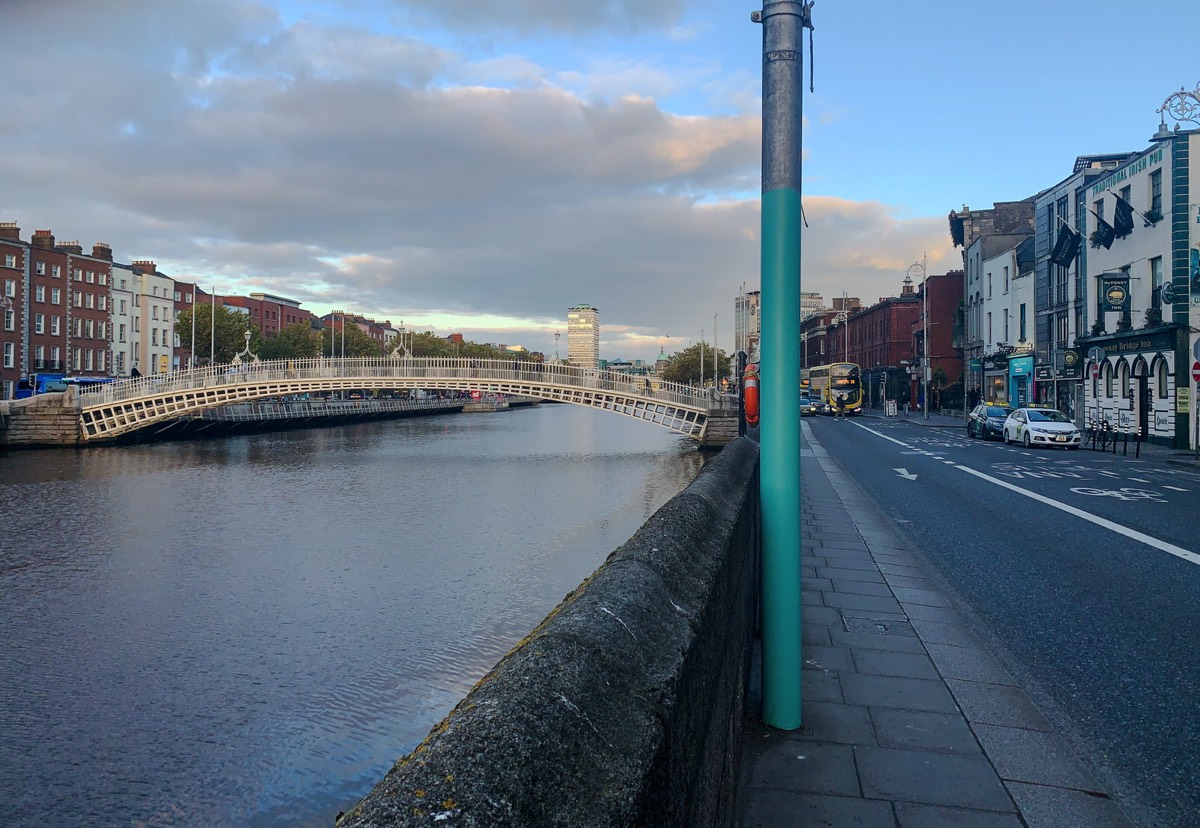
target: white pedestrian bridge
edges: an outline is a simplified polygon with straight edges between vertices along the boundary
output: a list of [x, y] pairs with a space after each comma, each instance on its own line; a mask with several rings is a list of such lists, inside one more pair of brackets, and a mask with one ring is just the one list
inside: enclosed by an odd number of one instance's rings
[[459, 390], [537, 398], [585, 406], [631, 417], [683, 434], [704, 443], [710, 421], [719, 420], [726, 424], [737, 415], [737, 398], [678, 384], [618, 373], [570, 366], [507, 360], [387, 357], [369, 358], [286, 360], [240, 362], [121, 380], [95, 387], [79, 395], [80, 437], [83, 442], [112, 439], [150, 426], [223, 406], [266, 398], [339, 391], [394, 389]]

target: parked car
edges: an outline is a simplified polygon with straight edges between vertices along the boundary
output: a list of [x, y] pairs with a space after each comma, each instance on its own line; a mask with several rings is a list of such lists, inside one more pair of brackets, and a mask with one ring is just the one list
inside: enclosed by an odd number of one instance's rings
[[1011, 406], [993, 403], [980, 403], [969, 414], [967, 425], [967, 434], [969, 438], [995, 439], [999, 440], [1003, 438], [1005, 420], [1014, 410]]
[[800, 396], [800, 416], [814, 416], [817, 412], [817, 403], [807, 396]]
[[1078, 449], [1082, 441], [1082, 437], [1078, 429], [1070, 419], [1056, 410], [1050, 409], [1025, 407], [1016, 409], [1005, 420], [1003, 431], [1003, 438], [1006, 444], [1012, 442], [1021, 442], [1025, 447], [1041, 446], [1060, 447], [1070, 449]]

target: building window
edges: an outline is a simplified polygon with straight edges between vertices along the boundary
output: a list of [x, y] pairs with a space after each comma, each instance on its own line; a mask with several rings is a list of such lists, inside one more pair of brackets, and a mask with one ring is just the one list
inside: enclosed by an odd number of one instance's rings
[[152, 345], [157, 347], [158, 343], [158, 330], [152, 328]]
[[106, 350], [101, 349], [96, 351], [96, 370], [102, 372], [106, 371], [107, 354]]
[[39, 313], [35, 315], [35, 334], [45, 334], [45, 318], [44, 314]]
[[53, 278], [61, 278], [61, 265], [53, 265], [51, 269], [51, 274]]
[[37, 275], [45, 275], [45, 262], [37, 262], [35, 266], [35, 271]]
[[1109, 399], [1113, 398], [1113, 393], [1114, 379], [1112, 365], [1106, 362], [1103, 371], [1104, 369], [1105, 397]]
[[95, 334], [94, 325], [94, 320], [88, 318], [85, 322], [85, 337], [91, 339], [95, 339], [94, 332]]
[[5, 266], [11, 268], [16, 268], [16, 258], [14, 254], [5, 254]]
[[3, 346], [3, 368], [15, 368], [15, 343], [11, 342], [5, 342]]
[[87, 283], [91, 284], [95, 283], [95, 271], [86, 271], [86, 279]]
[[1069, 335], [1068, 318], [1068, 311], [1061, 311], [1056, 314], [1055, 321], [1055, 348], [1059, 350], [1066, 350]]
[[103, 321], [97, 322], [97, 333], [99, 339], [107, 339], [107, 323]]
[[1027, 337], [1027, 308], [1026, 303], [1021, 303], [1019, 307], [1019, 341], [1022, 342], [1026, 341]]
[[73, 307], [80, 308], [83, 306], [82, 300], [82, 293], [79, 291], [73, 291]]
[[15, 298], [16, 294], [16, 282], [13, 280], [5, 280], [4, 287], [4, 295], [10, 298]]
[[987, 297], [992, 299], [992, 275], [989, 271], [987, 274]]
[[75, 268], [73, 272], [74, 280], [77, 282], [82, 282], [83, 277], [81, 269]]
[[89, 371], [93, 370], [94, 354], [93, 349], [89, 348], [84, 351], [84, 370]]
[[103, 286], [108, 284], [108, 280], [107, 273], [101, 271], [98, 275], [98, 283]]
[[1010, 319], [1009, 312], [1006, 308], [1004, 312], [1004, 336], [1003, 341], [1006, 345], [1010, 343]]
[[1005, 266], [1003, 270], [1003, 290], [1004, 294], [1007, 294], [1009, 290], [1009, 266]]
[[45, 287], [41, 285], [35, 286], [35, 301], [39, 303], [45, 303]]
[[7, 308], [4, 313], [4, 331], [15, 331], [15, 311]]
[[1162, 169], [1156, 169], [1150, 173], [1149, 179], [1150, 189], [1150, 197], [1149, 202], [1150, 210], [1162, 216]]
[[73, 349], [72, 358], [72, 364], [73, 370], [79, 371], [82, 370], [82, 350], [77, 347]]
[[82, 338], [82, 321], [79, 317], [72, 319], [72, 336], [75, 338]]
[[1098, 199], [1093, 204], [1093, 211], [1098, 220], [1104, 220], [1104, 199]]
[[87, 293], [85, 296], [85, 301], [87, 309], [93, 309], [95, 304], [95, 295], [91, 293]]
[[123, 299], [119, 301], [119, 315], [127, 315], [127, 307], [126, 300]]
[[51, 289], [51, 303], [55, 305], [61, 305], [61, 289], [56, 287]]
[[1162, 311], [1162, 302], [1161, 291], [1163, 284], [1163, 276], [1162, 257], [1152, 257], [1150, 262], [1152, 295], [1151, 293], [1151, 307], [1158, 310]]
[[1128, 363], [1122, 360], [1119, 368], [1119, 378], [1121, 397], [1127, 399], [1130, 397], [1129, 379], [1129, 368]]
[[986, 317], [987, 323], [987, 340], [990, 344], [993, 340], [992, 329], [992, 313], [988, 312]]
[[1157, 366], [1156, 375], [1156, 379], [1157, 395], [1159, 399], [1168, 399], [1169, 385], [1167, 363], [1165, 359], [1160, 359]]
[[61, 326], [62, 316], [55, 315], [51, 317], [51, 335], [58, 336], [61, 334]]
[[118, 330], [118, 343], [126, 343], [126, 324], [120, 324]]
[[102, 310], [107, 310], [107, 296], [101, 293], [97, 298], [97, 305], [98, 309]]
[[61, 368], [61, 348], [58, 346], [51, 346], [50, 353], [50, 358], [52, 366], [56, 368]]

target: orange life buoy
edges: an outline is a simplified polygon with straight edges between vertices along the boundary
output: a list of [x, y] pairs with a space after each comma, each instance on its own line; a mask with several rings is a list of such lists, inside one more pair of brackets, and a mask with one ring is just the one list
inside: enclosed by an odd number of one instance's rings
[[753, 365], [748, 365], [744, 372], [742, 381], [743, 391], [743, 407], [746, 424], [750, 426], [758, 426], [760, 413], [759, 406], [759, 377]]

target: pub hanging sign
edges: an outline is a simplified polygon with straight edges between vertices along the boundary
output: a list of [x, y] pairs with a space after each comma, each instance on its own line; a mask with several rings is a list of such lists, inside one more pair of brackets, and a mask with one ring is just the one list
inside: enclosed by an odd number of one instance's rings
[[1131, 308], [1130, 291], [1129, 285], [1130, 279], [1127, 274], [1103, 274], [1101, 278], [1101, 298], [1103, 311], [1122, 312], [1129, 312]]

